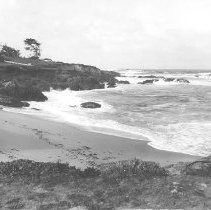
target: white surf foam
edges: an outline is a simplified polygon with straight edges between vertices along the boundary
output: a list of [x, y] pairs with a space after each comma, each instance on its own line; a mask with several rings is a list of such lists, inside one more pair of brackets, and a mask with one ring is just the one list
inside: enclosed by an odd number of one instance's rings
[[192, 123], [186, 123], [170, 124], [166, 126], [161, 126], [161, 125], [156, 127], [157, 131], [154, 132], [154, 139], [157, 139], [151, 142], [148, 144], [157, 149], [172, 151], [175, 152], [180, 152], [193, 155], [207, 156], [210, 155], [211, 151], [211, 123], [209, 122], [194, 122]]

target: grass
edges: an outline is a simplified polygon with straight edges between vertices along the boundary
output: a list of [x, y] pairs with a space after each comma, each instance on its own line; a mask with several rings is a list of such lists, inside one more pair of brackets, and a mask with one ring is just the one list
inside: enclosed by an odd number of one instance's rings
[[84, 170], [79, 169], [60, 162], [54, 163], [43, 163], [26, 160], [20, 160], [4, 163], [0, 163], [0, 205], [2, 209], [69, 209], [74, 207], [81, 206], [87, 209], [95, 210], [102, 209], [115, 209], [119, 207], [123, 208], [156, 209], [181, 209], [188, 208], [208, 209], [211, 207], [210, 198], [207, 194], [208, 190], [211, 189], [211, 177], [198, 176], [192, 175], [187, 175], [183, 173], [177, 175], [173, 175], [165, 168], [154, 162], [136, 160], [115, 162], [107, 165], [102, 165], [97, 168], [88, 168]]

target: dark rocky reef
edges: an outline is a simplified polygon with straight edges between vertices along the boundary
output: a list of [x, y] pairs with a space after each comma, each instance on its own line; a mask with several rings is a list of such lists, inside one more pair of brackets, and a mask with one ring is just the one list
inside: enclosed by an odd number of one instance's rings
[[130, 84], [130, 82], [125, 80], [122, 80], [118, 81], [118, 84]]
[[153, 82], [156, 82], [160, 80], [157, 79], [149, 79], [151, 80], [146, 80], [142, 82], [138, 82], [138, 84], [153, 84]]
[[181, 78], [164, 78], [162, 79], [166, 82], [172, 82], [173, 81], [181, 83], [190, 83], [187, 79]]
[[166, 82], [171, 82], [175, 80], [175, 78], [164, 78], [163, 80]]
[[181, 78], [177, 78], [176, 81], [182, 83], [190, 83], [187, 79]]
[[145, 76], [138, 76], [138, 78], [164, 78], [166, 77], [160, 76], [151, 75], [147, 75]]
[[115, 88], [117, 83], [118, 83], [118, 80], [114, 78], [110, 78], [107, 84], [107, 88]]
[[91, 109], [95, 108], [99, 108], [102, 106], [98, 103], [92, 102], [84, 102], [86, 103], [82, 103], [81, 106], [81, 107], [86, 108], [91, 108]]
[[190, 83], [187, 79], [181, 78], [171, 78], [159, 77], [159, 76], [157, 77], [152, 75], [150, 76], [139, 76], [139, 78], [152, 78], [154, 79], [149, 79], [145, 80], [142, 82], [138, 82], [138, 84], [153, 84], [153, 82], [156, 82], [160, 80], [158, 79], [161, 79], [165, 82], [172, 82], [174, 81], [180, 83], [186, 83], [186, 84]]

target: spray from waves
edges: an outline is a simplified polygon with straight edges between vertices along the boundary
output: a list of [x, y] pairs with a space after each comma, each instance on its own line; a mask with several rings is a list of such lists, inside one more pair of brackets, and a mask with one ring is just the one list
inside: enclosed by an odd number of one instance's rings
[[[137, 84], [138, 82], [142, 82], [145, 80], [150, 79], [154, 79], [150, 76], [154, 75], [155, 77], [176, 78], [180, 79], [182, 78], [186, 79], [190, 81], [190, 85], [205, 86], [211, 86], [211, 71], [205, 71], [205, 69], [203, 73], [201, 69], [200, 71], [194, 70], [174, 70], [176, 71], [171, 70], [167, 71], [168, 70], [137, 70], [139, 69], [133, 70], [130, 69], [126, 70], [118, 70], [121, 75], [121, 77], [117, 77], [118, 80], [126, 80], [130, 82], [130, 84]], [[153, 83], [153, 84], [166, 86], [171, 85], [175, 85], [186, 84], [182, 82], [170, 81], [165, 81], [161, 78], [156, 78], [159, 80], [154, 82]], [[137, 78], [140, 76], [144, 76], [147, 78]], [[149, 76], [149, 78], [146, 77]]]
[[[160, 78], [154, 81], [150, 84], [163, 86], [176, 85], [188, 85], [205, 86], [211, 86], [211, 78], [201, 77], [203, 78], [199, 78], [191, 77], [193, 78], [188, 78], [188, 79], [190, 83], [186, 83], [181, 81], [177, 81], [176, 79], [172, 81], [164, 81], [164, 79]], [[130, 82], [130, 84], [137, 84], [144, 81], [150, 79], [150, 80], [153, 78], [147, 78], [129, 77], [117, 77], [118, 80], [126, 80]], [[176, 78], [185, 78], [180, 76]], [[118, 86], [122, 86], [124, 85], [120, 85]]]

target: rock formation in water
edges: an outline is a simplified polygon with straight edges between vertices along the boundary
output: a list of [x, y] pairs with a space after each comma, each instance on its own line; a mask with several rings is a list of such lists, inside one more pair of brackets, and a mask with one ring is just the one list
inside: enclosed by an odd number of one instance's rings
[[160, 80], [157, 79], [149, 79], [151, 80], [146, 80], [142, 82], [138, 82], [138, 84], [153, 84], [153, 82], [156, 82]]
[[99, 108], [102, 106], [98, 103], [92, 102], [84, 102], [86, 103], [82, 103], [81, 106], [81, 107], [86, 108], [93, 108], [91, 109], [95, 108]]
[[118, 84], [130, 84], [130, 82], [125, 80], [122, 80], [118, 81]]

